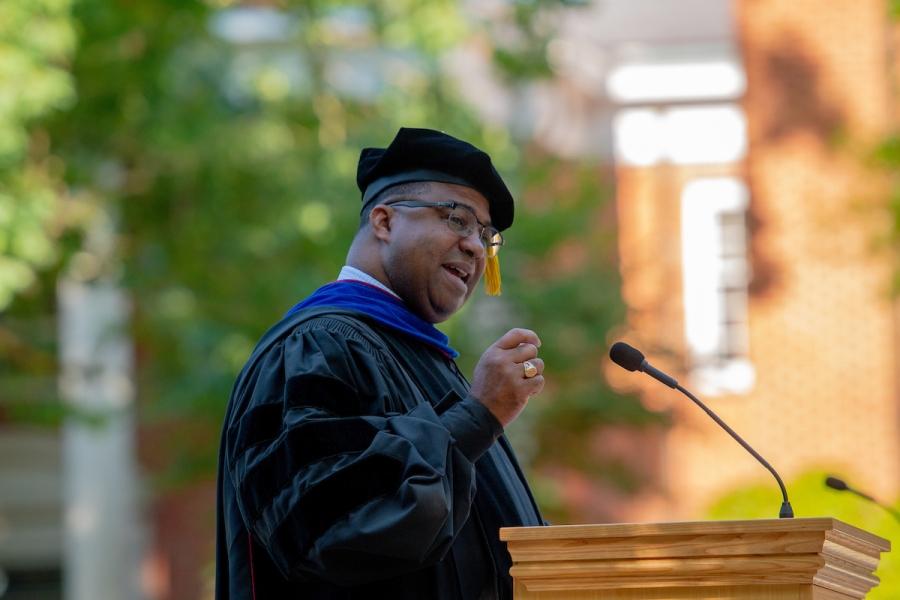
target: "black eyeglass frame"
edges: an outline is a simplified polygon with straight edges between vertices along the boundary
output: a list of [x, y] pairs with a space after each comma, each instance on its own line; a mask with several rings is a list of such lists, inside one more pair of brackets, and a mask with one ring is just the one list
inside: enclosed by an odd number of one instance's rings
[[[400, 201], [384, 204], [388, 206], [421, 207], [450, 208], [451, 211], [457, 208], [463, 209], [470, 213], [481, 228], [479, 239], [483, 248], [484, 255], [490, 258], [496, 257], [499, 252], [499, 248], [505, 244], [505, 240], [500, 232], [492, 226], [488, 226], [480, 222], [474, 212], [469, 206], [455, 202]], [[474, 226], [467, 234], [456, 230], [450, 223], [451, 212], [447, 219], [448, 228], [459, 236], [464, 238], [470, 236], [475, 230]], [[486, 230], [495, 232], [490, 235], [490, 240], [499, 239], [499, 242], [493, 241], [485, 241], [484, 234]]]

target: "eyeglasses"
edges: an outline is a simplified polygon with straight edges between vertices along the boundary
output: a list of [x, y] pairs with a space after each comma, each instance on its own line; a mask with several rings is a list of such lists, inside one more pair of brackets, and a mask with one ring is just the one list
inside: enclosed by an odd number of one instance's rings
[[453, 202], [401, 201], [387, 204], [392, 206], [449, 208], [450, 212], [447, 221], [448, 227], [459, 236], [465, 238], [474, 232], [477, 226], [481, 227], [479, 237], [483, 250], [483, 255], [492, 258], [498, 255], [500, 247], [506, 242], [499, 231], [490, 226], [486, 226], [479, 221], [472, 209], [464, 205]]

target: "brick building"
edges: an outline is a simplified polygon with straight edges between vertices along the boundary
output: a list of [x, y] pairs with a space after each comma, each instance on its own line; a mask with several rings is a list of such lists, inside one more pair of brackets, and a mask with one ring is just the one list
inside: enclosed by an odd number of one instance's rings
[[[885, 203], [890, 194], [884, 177], [865, 158], [895, 125], [891, 25], [884, 0], [736, 0], [733, 4], [735, 67], [745, 75], [735, 86], [678, 97], [664, 90], [619, 104], [616, 120], [617, 186], [623, 295], [629, 308], [627, 339], [644, 350], [651, 362], [679, 379], [740, 433], [789, 480], [815, 468], [843, 474], [879, 498], [894, 499], [900, 494], [900, 410], [896, 303], [890, 295], [896, 263], [885, 241], [892, 222]], [[661, 458], [666, 481], [623, 517], [639, 520], [693, 519], [727, 491], [756, 482], [775, 485], [760, 466], [687, 399], [657, 383], [611, 367], [605, 371], [615, 386], [638, 388], [648, 406], [671, 409], [674, 418]], [[639, 140], [671, 132], [667, 148], [643, 148]], [[695, 55], [680, 64], [709, 65], [717, 60]], [[732, 110], [732, 124], [715, 116], [715, 111]], [[680, 126], [676, 120], [693, 109], [694, 120]], [[672, 59], [648, 63], [673, 67]]]

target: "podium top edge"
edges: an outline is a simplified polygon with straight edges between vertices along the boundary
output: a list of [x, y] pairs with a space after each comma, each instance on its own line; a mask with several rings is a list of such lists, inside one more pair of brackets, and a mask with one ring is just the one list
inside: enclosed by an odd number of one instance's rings
[[890, 551], [891, 546], [890, 541], [838, 520], [830, 517], [810, 518], [741, 520], [731, 521], [695, 521], [656, 523], [637, 523], [570, 525], [527, 527], [509, 527], [500, 529], [500, 540], [505, 541], [518, 541], [564, 539], [644, 537], [675, 535], [702, 535], [756, 533], [780, 533], [826, 531], [836, 531], [878, 548], [882, 552]]

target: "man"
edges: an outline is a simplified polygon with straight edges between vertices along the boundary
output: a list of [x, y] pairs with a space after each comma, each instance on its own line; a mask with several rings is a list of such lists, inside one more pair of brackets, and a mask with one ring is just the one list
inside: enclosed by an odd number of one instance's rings
[[491, 260], [497, 287], [496, 254], [513, 219], [513, 199], [485, 152], [438, 131], [402, 128], [388, 148], [363, 150], [356, 179], [363, 195], [361, 222], [338, 281], [320, 288], [265, 334], [237, 379], [227, 410], [219, 458], [216, 599], [347, 598], [446, 598], [476, 600], [512, 598], [509, 556], [497, 533], [502, 526], [541, 525], [543, 521], [503, 430], [543, 386], [543, 362], [537, 358], [538, 337], [531, 331], [514, 328], [486, 350], [475, 368], [471, 387], [457, 368], [448, 338], [434, 327], [464, 306]]

